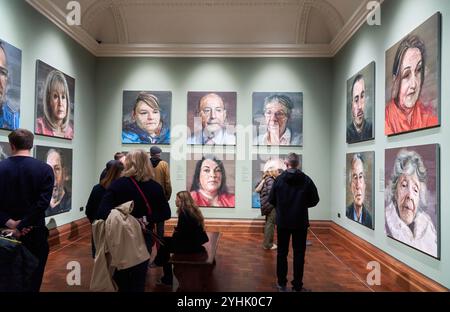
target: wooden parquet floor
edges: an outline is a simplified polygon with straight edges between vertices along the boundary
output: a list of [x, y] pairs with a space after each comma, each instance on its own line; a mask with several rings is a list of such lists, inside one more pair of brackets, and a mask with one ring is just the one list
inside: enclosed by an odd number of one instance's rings
[[[345, 245], [332, 235], [328, 233], [315, 233], [310, 230], [308, 238], [313, 244], [307, 247], [304, 281], [305, 287], [310, 288], [315, 292], [360, 292], [383, 291], [408, 291], [407, 286], [395, 280], [395, 276], [383, 275], [382, 286], [369, 286], [366, 281], [366, 277], [369, 272], [366, 267], [370, 259], [365, 259], [360, 255], [347, 249]], [[264, 250], [262, 246], [263, 234], [222, 233], [216, 257], [216, 266], [213, 272], [211, 292], [276, 292], [276, 250]], [[50, 252], [47, 264], [41, 291], [48, 292], [83, 292], [88, 291], [93, 262], [91, 257], [90, 234], [86, 233], [68, 245]], [[162, 268], [149, 268], [146, 291], [157, 292], [171, 292], [171, 288], [156, 285], [156, 281], [162, 274]], [[81, 286], [68, 286], [67, 277], [72, 267], [67, 265], [72, 261], [80, 262], [81, 274]], [[288, 280], [292, 275], [292, 250], [289, 256], [289, 267]]]

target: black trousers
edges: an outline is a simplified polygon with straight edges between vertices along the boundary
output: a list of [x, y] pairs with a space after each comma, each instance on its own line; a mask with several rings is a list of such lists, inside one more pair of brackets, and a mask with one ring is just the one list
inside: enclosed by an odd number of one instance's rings
[[28, 234], [21, 238], [23, 244], [38, 260], [38, 266], [32, 276], [30, 282], [31, 286], [30, 291], [33, 292], [39, 292], [41, 286], [47, 260], [49, 252], [48, 237], [49, 233], [48, 229], [44, 226], [40, 226], [38, 227], [34, 227]]
[[122, 270], [118, 270], [114, 273], [113, 278], [117, 284], [120, 292], [144, 292], [145, 290], [146, 277], [148, 266], [148, 259], [140, 264], [127, 269]]
[[286, 286], [287, 282], [288, 262], [287, 258], [289, 250], [290, 237], [292, 236], [292, 246], [294, 254], [293, 257], [293, 273], [294, 277], [291, 283], [294, 289], [299, 290], [303, 287], [303, 280], [304, 264], [307, 235], [307, 228], [303, 229], [286, 229], [277, 227], [277, 239], [278, 243], [277, 256], [277, 272], [278, 284], [281, 286]]
[[164, 237], [163, 239], [164, 245], [161, 245], [158, 250], [157, 255], [154, 260], [154, 263], [158, 266], [162, 266], [163, 268], [163, 274], [162, 280], [167, 283], [171, 283], [173, 280], [173, 273], [172, 266], [169, 262], [170, 258], [170, 254], [174, 252], [173, 239], [172, 237]]

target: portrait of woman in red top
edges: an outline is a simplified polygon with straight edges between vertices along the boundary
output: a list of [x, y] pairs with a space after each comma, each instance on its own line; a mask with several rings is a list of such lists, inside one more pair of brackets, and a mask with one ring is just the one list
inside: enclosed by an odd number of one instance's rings
[[[438, 106], [439, 86], [436, 76], [432, 77], [425, 76], [430, 72], [429, 68], [434, 66], [438, 67], [439, 63], [436, 59], [438, 54], [436, 47], [430, 47], [431, 53], [427, 54], [427, 50], [425, 42], [417, 35], [409, 35], [401, 41], [396, 50], [392, 66], [392, 82], [390, 85], [390, 99], [387, 95], [385, 111], [385, 135], [391, 135], [423, 129], [439, 126]], [[420, 27], [431, 26], [432, 18]], [[427, 57], [430, 61], [429, 67], [427, 64]], [[425, 96], [425, 85], [428, 89]], [[434, 71], [439, 71], [435, 67]], [[437, 18], [438, 14], [433, 17]], [[437, 43], [437, 39], [433, 43]], [[425, 83], [428, 78], [428, 83]]]

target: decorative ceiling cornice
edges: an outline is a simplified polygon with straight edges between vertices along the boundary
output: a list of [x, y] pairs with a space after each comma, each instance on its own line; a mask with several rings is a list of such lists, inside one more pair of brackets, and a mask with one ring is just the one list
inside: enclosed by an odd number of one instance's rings
[[145, 56], [158, 57], [333, 57], [365, 22], [368, 12], [366, 7], [369, 0], [364, 0], [358, 9], [344, 26], [341, 15], [325, 0], [193, 0], [168, 0], [152, 1], [151, 6], [202, 6], [206, 7], [217, 6], [291, 6], [300, 12], [301, 16], [308, 18], [311, 8], [316, 8], [325, 14], [329, 14], [331, 23], [327, 26], [337, 29], [341, 29], [330, 44], [306, 44], [306, 31], [301, 30], [300, 23], [304, 24], [303, 19], [298, 23], [297, 36], [297, 44], [213, 44], [128, 44], [128, 34], [127, 25], [124, 19], [123, 10], [124, 6], [139, 5], [149, 5], [147, 0], [96, 0], [83, 14], [82, 23], [88, 30], [98, 15], [108, 8], [119, 7], [117, 11], [112, 11], [118, 40], [121, 44], [100, 44], [85, 30], [80, 26], [69, 26], [66, 22], [65, 16], [66, 12], [61, 11], [51, 0], [25, 0], [32, 6], [95, 56], [100, 57], [141, 57]]
[[66, 23], [65, 12], [63, 12], [49, 0], [26, 0], [29, 4], [46, 17], [64, 32], [85, 48], [94, 55], [96, 55], [99, 48], [99, 44], [80, 26], [70, 26]]
[[[366, 23], [369, 12], [367, 9], [367, 5], [370, 0], [364, 0], [349, 20], [342, 29], [333, 40], [330, 45], [330, 51], [333, 56], [337, 54], [340, 50], [350, 39], [360, 28], [362, 25]], [[377, 0], [381, 5], [385, 0]]]
[[278, 45], [274, 44], [266, 45], [224, 45], [220, 44], [216, 45], [198, 44], [130, 44], [125, 45], [109, 44], [103, 44], [101, 49], [97, 53], [97, 57], [115, 57], [119, 56], [124, 57], [331, 57], [328, 45], [310, 45], [298, 45], [294, 44], [290, 45]]

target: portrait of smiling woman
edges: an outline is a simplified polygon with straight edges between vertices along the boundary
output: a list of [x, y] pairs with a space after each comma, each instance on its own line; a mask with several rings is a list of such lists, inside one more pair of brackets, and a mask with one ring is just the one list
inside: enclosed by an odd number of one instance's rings
[[231, 208], [235, 207], [235, 199], [234, 190], [235, 180], [234, 178], [235, 160], [222, 160], [223, 157], [218, 157], [218, 155], [204, 155], [194, 154], [193, 160], [188, 160], [187, 183], [187, 188], [195, 202], [200, 207], [216, 207]]
[[73, 139], [74, 131], [73, 127], [74, 95], [74, 90], [75, 80], [41, 61], [37, 61], [36, 103], [37, 116], [35, 124], [35, 133], [37, 134], [68, 139]]
[[136, 91], [124, 91], [123, 96], [123, 116], [122, 143], [153, 144], [170, 144], [170, 120], [171, 98], [171, 92], [154, 92], [146, 91], [142, 92]]
[[441, 15], [437, 13], [413, 31], [386, 52], [386, 96], [385, 119], [385, 135], [391, 135], [439, 126], [440, 104], [440, 41]]

